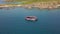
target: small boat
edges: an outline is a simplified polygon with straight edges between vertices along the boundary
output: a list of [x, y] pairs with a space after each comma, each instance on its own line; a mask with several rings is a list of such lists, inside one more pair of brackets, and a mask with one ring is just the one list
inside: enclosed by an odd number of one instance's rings
[[35, 16], [27, 16], [25, 19], [25, 20], [30, 21], [37, 21], [37, 17]]

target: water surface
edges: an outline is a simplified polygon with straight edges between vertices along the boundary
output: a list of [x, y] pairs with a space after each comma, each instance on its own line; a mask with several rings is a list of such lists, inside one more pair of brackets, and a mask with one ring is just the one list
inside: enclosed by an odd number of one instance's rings
[[[41, 10], [43, 9], [35, 9], [37, 8], [33, 9], [29, 9], [19, 8], [15, 8], [17, 9], [12, 9], [8, 10], [4, 9], [0, 9], [0, 34], [60, 34], [60, 10], [58, 9], [49, 10], [45, 9]], [[38, 21], [34, 22], [29, 22], [25, 20], [26, 15], [27, 16], [37, 16], [38, 17]]]

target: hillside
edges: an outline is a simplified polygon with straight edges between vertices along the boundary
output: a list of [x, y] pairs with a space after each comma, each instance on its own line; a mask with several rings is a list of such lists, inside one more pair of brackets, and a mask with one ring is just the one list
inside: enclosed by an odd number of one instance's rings
[[22, 4], [29, 4], [37, 2], [54, 2], [52, 1], [60, 2], [60, 0], [5, 0], [5, 2], [22, 2]]

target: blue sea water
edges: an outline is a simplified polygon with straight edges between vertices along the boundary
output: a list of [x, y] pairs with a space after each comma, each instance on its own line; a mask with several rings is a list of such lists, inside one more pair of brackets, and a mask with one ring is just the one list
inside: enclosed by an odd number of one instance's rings
[[[4, 9], [0, 9], [0, 34], [60, 34], [60, 9], [55, 9], [51, 10], [45, 9], [35, 9], [37, 8], [31, 9], [20, 8], [17, 8], [8, 10]], [[38, 21], [34, 22], [29, 22], [25, 20], [26, 15], [27, 16], [37, 16], [38, 17]]]

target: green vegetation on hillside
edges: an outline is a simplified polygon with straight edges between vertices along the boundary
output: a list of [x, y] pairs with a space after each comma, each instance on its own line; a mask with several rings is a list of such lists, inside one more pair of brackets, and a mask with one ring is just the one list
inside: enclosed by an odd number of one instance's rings
[[[56, 1], [60, 1], [60, 0], [12, 0], [15, 2], [22, 2], [22, 4], [28, 4], [36, 2], [49, 2]], [[6, 0], [6, 1], [7, 1], [8, 0]], [[10, 1], [11, 0], [9, 0], [9, 1]]]
[[31, 1], [35, 2], [40, 1], [46, 1], [44, 2], [51, 1], [60, 1], [60, 0], [14, 0], [18, 2], [23, 1]]
[[56, 1], [60, 1], [60, 0], [15, 0], [15, 2], [23, 2], [23, 4], [28, 4], [38, 2], [49, 2]]

